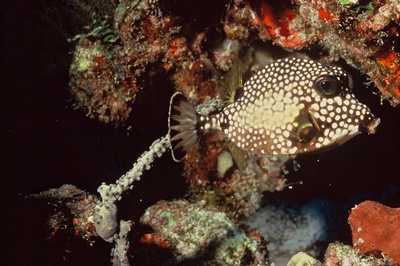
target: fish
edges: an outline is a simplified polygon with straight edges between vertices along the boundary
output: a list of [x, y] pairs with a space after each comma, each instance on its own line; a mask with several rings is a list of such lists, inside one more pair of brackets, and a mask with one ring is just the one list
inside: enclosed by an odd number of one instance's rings
[[374, 134], [381, 120], [375, 116], [368, 107], [357, 99], [352, 91], [353, 84], [350, 75], [340, 66], [323, 64], [308, 58], [286, 57], [275, 61], [263, 67], [250, 77], [236, 93], [234, 101], [223, 108], [220, 112], [208, 115], [203, 115], [196, 113], [195, 106], [185, 98], [178, 100], [172, 99], [170, 105], [170, 115], [169, 122], [171, 144], [175, 150], [180, 148], [187, 152], [191, 146], [198, 144], [200, 136], [214, 129], [223, 132], [225, 139], [242, 150], [250, 154], [281, 155], [293, 155], [312, 152], [342, 144], [361, 133]]

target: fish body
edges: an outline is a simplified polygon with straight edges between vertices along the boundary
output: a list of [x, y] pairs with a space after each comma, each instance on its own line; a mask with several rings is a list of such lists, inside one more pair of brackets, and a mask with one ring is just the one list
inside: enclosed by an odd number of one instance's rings
[[[367, 106], [358, 101], [351, 90], [351, 79], [341, 67], [325, 65], [309, 59], [299, 58], [284, 58], [276, 61], [266, 66], [253, 75], [238, 92], [233, 103], [229, 104], [219, 113], [208, 116], [185, 116], [185, 108], [177, 107], [181, 114], [174, 117], [179, 125], [171, 128], [176, 129], [185, 125], [197, 134], [211, 130], [222, 130], [227, 140], [243, 150], [251, 153], [276, 155], [285, 154], [289, 155], [310, 152], [337, 144], [343, 143], [363, 131], [373, 133], [379, 123], [379, 119], [375, 117]], [[192, 140], [188, 142], [184, 132], [179, 132], [173, 139], [181, 142], [180, 146], [185, 147], [183, 140], [190, 144], [197, 140], [191, 135]], [[193, 112], [186, 109], [186, 114]], [[182, 118], [186, 118], [186, 125]]]

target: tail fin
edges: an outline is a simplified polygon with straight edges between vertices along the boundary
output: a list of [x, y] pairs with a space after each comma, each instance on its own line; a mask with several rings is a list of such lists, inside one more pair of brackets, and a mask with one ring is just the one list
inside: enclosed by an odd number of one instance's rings
[[180, 162], [182, 158], [176, 159], [174, 152], [175, 151], [181, 148], [186, 153], [192, 146], [196, 144], [198, 140], [197, 136], [197, 132], [198, 116], [193, 105], [189, 103], [183, 94], [179, 92], [173, 94], [170, 100], [169, 112], [168, 121], [168, 133], [170, 141], [172, 158], [176, 162]]

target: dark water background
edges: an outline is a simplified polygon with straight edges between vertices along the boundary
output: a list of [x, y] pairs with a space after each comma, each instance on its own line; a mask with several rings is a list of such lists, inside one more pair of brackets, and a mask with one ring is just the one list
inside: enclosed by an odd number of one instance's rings
[[[95, 191], [100, 182], [113, 180], [126, 171], [140, 154], [157, 138], [165, 134], [168, 102], [172, 89], [165, 77], [156, 75], [152, 82], [138, 98], [133, 107], [132, 129], [128, 135], [126, 129], [102, 125], [85, 117], [81, 112], [72, 110], [70, 96], [68, 92], [68, 68], [71, 58], [71, 47], [62, 31], [43, 16], [47, 6], [52, 1], [15, 1], [1, 11], [2, 30], [1, 35], [1, 61], [5, 68], [2, 72], [2, 102], [6, 109], [3, 113], [2, 131], [5, 137], [2, 178], [6, 225], [2, 228], [11, 238], [6, 244], [6, 265], [106, 265], [109, 258], [108, 245], [99, 242], [94, 249], [75, 241], [62, 245], [56, 241], [48, 240], [46, 234], [46, 204], [24, 200], [22, 196], [66, 184], [72, 184], [91, 192]], [[304, 185], [298, 185], [292, 190], [266, 195], [279, 200], [300, 204], [316, 199], [321, 199], [339, 206], [331, 218], [337, 229], [336, 240], [351, 241], [346, 221], [347, 212], [353, 203], [368, 199], [375, 199], [394, 207], [400, 206], [399, 152], [400, 148], [400, 111], [391, 107], [386, 103], [381, 105], [378, 97], [364, 87], [365, 77], [353, 69], [349, 69], [355, 79], [356, 93], [382, 120], [378, 132], [372, 136], [363, 135], [336, 149], [320, 154], [298, 157], [301, 169], [288, 175], [289, 182], [304, 181]], [[123, 201], [124, 209], [123, 216], [139, 217], [145, 208], [161, 199], [173, 199], [184, 195], [186, 186], [181, 175], [181, 165], [173, 163], [169, 155], [164, 155], [143, 177], [143, 181], [136, 185], [129, 199]], [[186, 6], [181, 6], [179, 11], [196, 21], [195, 25], [200, 28], [210, 22], [215, 23], [218, 12], [205, 19], [207, 7], [199, 4], [198, 13], [185, 13]], [[66, 18], [66, 26], [74, 24]], [[72, 254], [65, 250], [73, 250]]]

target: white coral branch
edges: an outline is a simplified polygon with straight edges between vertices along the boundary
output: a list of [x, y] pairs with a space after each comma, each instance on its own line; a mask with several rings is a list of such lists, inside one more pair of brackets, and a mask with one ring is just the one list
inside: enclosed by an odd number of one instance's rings
[[150, 169], [155, 159], [161, 157], [164, 152], [170, 147], [169, 134], [153, 142], [148, 151], [144, 152], [138, 159], [130, 170], [119, 178], [116, 183], [108, 185], [104, 183], [99, 186], [98, 191], [101, 197], [101, 199], [95, 208], [93, 218], [97, 234], [105, 240], [105, 241], [112, 242], [117, 231], [118, 224], [117, 219], [117, 208], [115, 203], [122, 198], [122, 194], [132, 188], [134, 182], [139, 181], [144, 171]]
[[120, 223], [120, 231], [115, 240], [115, 246], [112, 250], [111, 255], [112, 253], [112, 260], [113, 266], [129, 266], [129, 262], [127, 254], [128, 252], [129, 247], [128, 234], [131, 229], [132, 223], [133, 222], [121, 220]]

